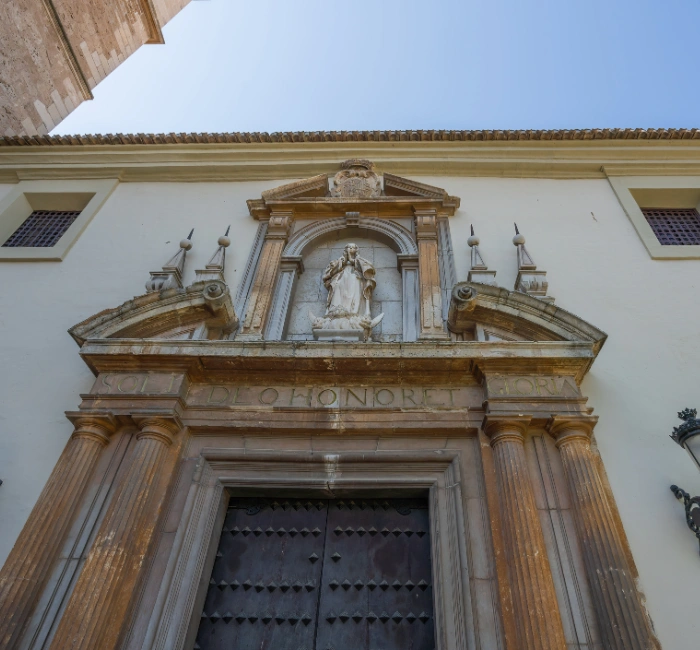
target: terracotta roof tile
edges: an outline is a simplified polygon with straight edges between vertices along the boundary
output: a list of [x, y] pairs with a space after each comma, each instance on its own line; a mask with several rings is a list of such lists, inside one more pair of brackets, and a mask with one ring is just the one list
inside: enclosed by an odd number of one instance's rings
[[263, 132], [135, 134], [17, 136], [0, 137], [0, 147], [27, 146], [128, 145], [197, 144], [209, 143], [230, 144], [280, 143], [362, 142], [478, 141], [623, 140], [700, 140], [700, 128], [687, 129], [598, 129], [576, 130], [457, 130], [373, 131], [328, 131], [267, 133]]

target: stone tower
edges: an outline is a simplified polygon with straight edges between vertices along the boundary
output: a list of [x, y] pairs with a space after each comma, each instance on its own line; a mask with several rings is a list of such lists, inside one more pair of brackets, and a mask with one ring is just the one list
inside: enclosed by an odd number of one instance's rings
[[0, 136], [47, 134], [81, 103], [92, 98], [92, 89], [144, 43], [164, 43], [162, 29], [190, 0], [9, 0], [0, 4]]

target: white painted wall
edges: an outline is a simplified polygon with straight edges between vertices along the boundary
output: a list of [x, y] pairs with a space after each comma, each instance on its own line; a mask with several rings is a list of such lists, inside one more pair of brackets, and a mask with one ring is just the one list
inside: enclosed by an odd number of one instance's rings
[[[512, 289], [516, 274], [516, 251], [511, 242], [515, 220], [527, 239], [527, 247], [539, 268], [547, 270], [551, 293], [559, 305], [606, 331], [610, 337], [582, 387], [601, 420], [595, 432], [639, 570], [651, 614], [665, 650], [685, 650], [694, 647], [700, 626], [695, 614], [700, 571], [697, 545], [668, 486], [675, 482], [694, 494], [700, 494], [700, 475], [669, 437], [678, 409], [700, 405], [697, 289], [700, 282], [700, 261], [652, 261], [606, 180], [560, 180], [422, 177], [415, 180], [440, 186], [462, 199], [462, 208], [450, 222], [459, 280], [466, 280], [469, 265], [468, 230], [472, 222], [481, 240], [481, 253], [502, 286]], [[72, 429], [61, 413], [78, 407], [79, 395], [90, 387], [91, 377], [66, 329], [84, 318], [142, 293], [149, 270], [156, 270], [177, 250], [177, 242], [194, 226], [194, 247], [189, 255], [186, 282], [209, 260], [219, 236], [230, 222], [233, 243], [228, 253], [227, 278], [235, 293], [258, 225], [249, 215], [244, 201], [286, 181], [258, 183], [120, 184], [61, 263], [0, 263], [0, 396], [0, 560], [2, 564]], [[1, 198], [12, 186], [0, 186]]]

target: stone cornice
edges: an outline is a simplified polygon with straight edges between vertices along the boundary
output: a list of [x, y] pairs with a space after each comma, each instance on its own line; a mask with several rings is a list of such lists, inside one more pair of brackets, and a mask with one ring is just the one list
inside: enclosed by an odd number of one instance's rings
[[39, 179], [98, 178], [117, 178], [123, 182], [144, 181], [227, 181], [296, 179], [337, 172], [339, 161], [351, 157], [370, 158], [382, 172], [395, 175], [432, 176], [488, 176], [566, 178], [602, 178], [621, 175], [700, 175], [700, 131], [620, 131], [430, 132], [398, 132], [262, 134], [211, 134], [88, 136], [49, 136], [0, 138], [0, 182]]
[[568, 341], [524, 342], [470, 342], [362, 343], [198, 341], [123, 339], [87, 340], [79, 352], [93, 372], [152, 370], [187, 372], [191, 378], [232, 377], [240, 380], [242, 373], [270, 374], [277, 382], [306, 381], [315, 376], [344, 378], [397, 380], [420, 376], [424, 381], [457, 380], [461, 377], [480, 377], [485, 364], [502, 372], [537, 373], [574, 376], [579, 380], [585, 375], [596, 356], [595, 343]]

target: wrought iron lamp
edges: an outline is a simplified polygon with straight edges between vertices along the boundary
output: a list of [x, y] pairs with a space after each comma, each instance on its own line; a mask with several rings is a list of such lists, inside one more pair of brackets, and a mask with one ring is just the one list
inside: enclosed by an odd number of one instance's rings
[[[700, 469], [700, 419], [697, 419], [697, 409], [685, 409], [677, 414], [685, 422], [681, 425], [674, 428], [671, 438], [688, 452], [696, 466]], [[700, 544], [700, 497], [691, 497], [687, 492], [673, 484], [670, 489], [678, 499], [684, 502], [687, 526], [694, 532]]]

